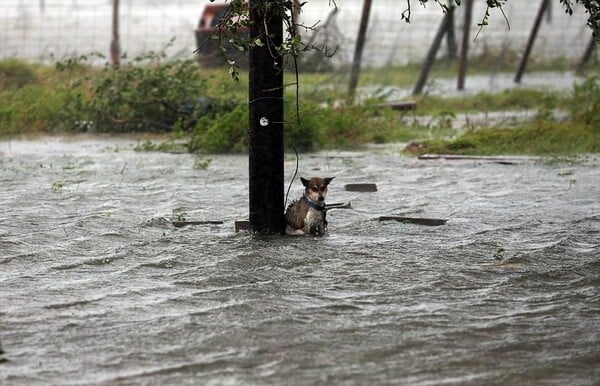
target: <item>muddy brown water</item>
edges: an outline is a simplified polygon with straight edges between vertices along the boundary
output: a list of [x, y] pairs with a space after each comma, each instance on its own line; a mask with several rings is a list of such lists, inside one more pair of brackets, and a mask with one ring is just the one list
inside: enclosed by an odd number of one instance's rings
[[[133, 152], [130, 139], [44, 139], [0, 142], [0, 340], [1, 344], [0, 385], [171, 385], [204, 384], [210, 385], [469, 384], [591, 385], [600, 383], [600, 170], [597, 156], [576, 163], [520, 162], [510, 165], [472, 160], [452, 161], [421, 161], [400, 155], [394, 148], [378, 148], [349, 153], [328, 152], [301, 156], [300, 174], [334, 176], [327, 201], [352, 202], [353, 208], [329, 212], [329, 233], [323, 237], [261, 237], [234, 231], [233, 222], [247, 216], [247, 157], [215, 155], [206, 169], [196, 169], [193, 155]], [[389, 214], [448, 219], [447, 225], [433, 227], [373, 220]], [[174, 216], [195, 220], [223, 220], [223, 225], [171, 227]], [[344, 183], [376, 182], [378, 192], [364, 193], [343, 191]], [[287, 157], [286, 172], [291, 178], [296, 159]], [[301, 193], [297, 180], [290, 196]]]

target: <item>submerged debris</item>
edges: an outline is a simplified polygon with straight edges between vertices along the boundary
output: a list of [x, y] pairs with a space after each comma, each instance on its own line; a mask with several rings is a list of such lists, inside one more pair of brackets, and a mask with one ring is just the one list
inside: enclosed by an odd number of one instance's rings
[[393, 220], [404, 223], [408, 223], [420, 225], [433, 226], [438, 226], [445, 225], [448, 220], [446, 219], [422, 218], [418, 218], [399, 216], [381, 216], [378, 221], [388, 221]]

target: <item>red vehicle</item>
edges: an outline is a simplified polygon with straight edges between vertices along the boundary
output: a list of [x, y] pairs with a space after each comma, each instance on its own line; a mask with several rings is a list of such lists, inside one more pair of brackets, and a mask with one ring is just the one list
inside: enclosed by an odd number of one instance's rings
[[[224, 3], [220, 4], [214, 4], [212, 3], [205, 6], [204, 10], [200, 18], [197, 29], [195, 31], [197, 49], [195, 51], [198, 56], [200, 63], [208, 67], [215, 67], [227, 65], [227, 59], [235, 60], [238, 65], [245, 67], [248, 63], [247, 52], [240, 51], [239, 49], [233, 48], [229, 42], [223, 42], [227, 55], [223, 53], [218, 39], [212, 39], [211, 35], [219, 33], [218, 28], [220, 22], [226, 15], [229, 9], [229, 5]], [[246, 37], [249, 33], [248, 28], [243, 27], [237, 30], [237, 35], [241, 38]]]

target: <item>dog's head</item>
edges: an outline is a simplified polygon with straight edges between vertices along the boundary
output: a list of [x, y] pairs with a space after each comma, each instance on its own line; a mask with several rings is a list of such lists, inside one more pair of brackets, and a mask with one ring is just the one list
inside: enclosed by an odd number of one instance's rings
[[307, 179], [301, 177], [301, 181], [305, 188], [305, 196], [314, 201], [324, 201], [327, 193], [327, 189], [330, 182], [336, 177], [324, 178], [314, 177]]

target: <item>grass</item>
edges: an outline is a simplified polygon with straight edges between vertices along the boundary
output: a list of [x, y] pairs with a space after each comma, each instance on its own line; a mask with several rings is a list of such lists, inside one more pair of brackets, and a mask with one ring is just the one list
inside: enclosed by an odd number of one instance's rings
[[[487, 93], [457, 97], [424, 96], [417, 98], [418, 110], [407, 114], [378, 108], [375, 100], [358, 107], [338, 106], [345, 95], [347, 74], [341, 71], [332, 73], [300, 73], [300, 124], [296, 113], [294, 75], [286, 73], [286, 146], [304, 151], [320, 149], [348, 149], [359, 148], [366, 143], [417, 142], [411, 149], [420, 153], [426, 152], [464, 154], [570, 154], [600, 152], [600, 84], [595, 77], [570, 92], [549, 92], [519, 88], [493, 94]], [[170, 64], [165, 67], [140, 64], [144, 68], [124, 67], [117, 72], [109, 68], [100, 69], [87, 66], [84, 61], [74, 59], [60, 64], [59, 68], [12, 60], [0, 61], [0, 137], [20, 134], [94, 132], [158, 132], [172, 137], [166, 144], [142, 143], [138, 150], [148, 151], [243, 152], [247, 146], [247, 73], [240, 71], [240, 82], [233, 82], [225, 70], [198, 69], [190, 63]], [[451, 126], [456, 115], [464, 113], [501, 111], [508, 110], [533, 110], [538, 112], [535, 121], [513, 123], [508, 127], [493, 128], [481, 127], [458, 131]], [[361, 85], [376, 83], [410, 87], [418, 73], [417, 65], [364, 71], [361, 77]], [[441, 62], [435, 65], [431, 76], [454, 76], [454, 69]], [[197, 96], [209, 98], [200, 106], [173, 111]], [[558, 123], [551, 112], [558, 107], [567, 111], [570, 117]], [[469, 70], [475, 73], [485, 70], [485, 63], [479, 63]], [[165, 106], [171, 115], [168, 121], [160, 111]], [[124, 116], [131, 120], [129, 127], [120, 123]], [[426, 120], [410, 120], [413, 115], [418, 117], [428, 116]], [[565, 63], [546, 65], [552, 69]], [[161, 122], [151, 122], [148, 117]]]
[[421, 154], [429, 153], [440, 154], [488, 155], [571, 155], [589, 153], [600, 153], [600, 130], [589, 125], [573, 124], [567, 124], [556, 122], [534, 122], [512, 129], [483, 128], [470, 130], [455, 139], [439, 139], [423, 141], [416, 153]]
[[[530, 108], [537, 107], [538, 111], [537, 117], [533, 121], [521, 123], [515, 127], [506, 129], [485, 127], [469, 130], [456, 138], [439, 138], [427, 140], [411, 148], [418, 153], [438, 153], [484, 155], [511, 154], [550, 155], [569, 155], [587, 153], [600, 153], [600, 80], [595, 77], [591, 77], [581, 84], [574, 87], [573, 93], [568, 96], [542, 95], [531, 99], [539, 102], [520, 102]], [[569, 112], [569, 117], [564, 121], [557, 121], [552, 113], [559, 100], [562, 107]]]

